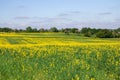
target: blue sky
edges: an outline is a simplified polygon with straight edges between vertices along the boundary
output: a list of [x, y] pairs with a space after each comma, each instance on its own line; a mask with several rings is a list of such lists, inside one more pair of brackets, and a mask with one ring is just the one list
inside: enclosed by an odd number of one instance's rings
[[0, 27], [4, 27], [19, 28], [25, 29], [28, 26], [30, 26], [38, 28], [46, 28], [55, 27], [60, 28], [73, 27], [80, 28], [84, 27], [105, 28], [110, 28], [112, 29], [120, 27], [120, 0], [0, 0]]

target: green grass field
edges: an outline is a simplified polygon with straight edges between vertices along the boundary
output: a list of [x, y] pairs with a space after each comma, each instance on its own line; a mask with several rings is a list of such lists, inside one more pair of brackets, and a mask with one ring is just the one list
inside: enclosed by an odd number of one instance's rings
[[107, 39], [103, 38], [104, 39], [96, 38], [92, 38], [84, 37], [81, 35], [73, 34], [67, 35], [63, 33], [13, 33], [0, 33], [0, 80], [119, 80], [120, 78], [120, 38], [111, 38]]

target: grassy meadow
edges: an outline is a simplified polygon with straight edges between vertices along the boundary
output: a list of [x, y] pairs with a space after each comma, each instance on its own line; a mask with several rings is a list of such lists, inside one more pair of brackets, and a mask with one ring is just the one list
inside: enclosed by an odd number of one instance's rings
[[120, 38], [92, 38], [84, 37], [81, 35], [75, 34], [71, 34], [67, 35], [63, 33], [0, 33], [0, 80], [119, 80], [120, 78]]

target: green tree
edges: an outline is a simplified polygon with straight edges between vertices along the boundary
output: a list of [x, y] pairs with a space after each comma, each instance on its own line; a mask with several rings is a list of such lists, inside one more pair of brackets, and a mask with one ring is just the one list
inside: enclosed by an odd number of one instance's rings
[[78, 31], [78, 29], [76, 28], [71, 28], [71, 32], [73, 33], [77, 33]]
[[112, 38], [112, 31], [111, 31], [107, 29], [104, 29], [100, 30], [97, 34], [96, 32], [96, 37], [103, 38]]
[[40, 28], [39, 31], [40, 32], [45, 32], [45, 29], [44, 28]]
[[89, 29], [85, 27], [86, 28], [82, 28], [81, 30], [81, 34], [82, 32], [83, 34], [88, 32], [89, 30]]
[[58, 32], [58, 29], [55, 27], [53, 27], [49, 29], [51, 30], [49, 31], [54, 32]]
[[117, 30], [116, 28], [117, 32], [120, 32], [120, 26]]
[[88, 37], [92, 37], [90, 36], [92, 35], [90, 31], [88, 33], [87, 31], [84, 35], [84, 36]]
[[32, 31], [33, 32], [38, 32], [37, 28], [33, 28]]
[[14, 30], [10, 28], [6, 27], [2, 28], [0, 28], [0, 32], [13, 32]]
[[26, 32], [32, 32], [33, 31], [31, 27], [32, 26], [29, 26], [26, 28]]

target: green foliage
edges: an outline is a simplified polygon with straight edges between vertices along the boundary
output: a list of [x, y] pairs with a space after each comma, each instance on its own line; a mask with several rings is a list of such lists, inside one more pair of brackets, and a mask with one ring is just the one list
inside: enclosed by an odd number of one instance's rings
[[115, 30], [118, 32], [120, 32], [120, 27]]
[[103, 38], [112, 38], [112, 31], [105, 29], [104, 30], [100, 30], [96, 35], [96, 37]]
[[31, 27], [29, 25], [26, 29], [26, 32], [32, 32], [33, 31]]
[[13, 29], [5, 27], [6, 28], [0, 28], [0, 32], [17, 32], [15, 33], [20, 32], [31, 32], [29, 33], [36, 32], [56, 32], [54, 33], [59, 32], [60, 32], [64, 33], [68, 35], [71, 33], [73, 33], [79, 35], [84, 35], [86, 37], [91, 37], [95, 36], [101, 38], [120, 38], [120, 28], [116, 29], [110, 29], [112, 30], [108, 29], [100, 29], [85, 27], [80, 30], [77, 28], [63, 28], [58, 30], [56, 27], [53, 27], [49, 29], [40, 28], [38, 31], [37, 28], [33, 28], [30, 26], [28, 26], [25, 30], [19, 29]]
[[73, 33], [77, 33], [79, 30], [76, 28], [71, 28], [71, 32]]
[[85, 28], [87, 27], [81, 29], [81, 33], [83, 33], [83, 34], [88, 32], [90, 28]]
[[38, 32], [37, 28], [33, 28], [32, 31], [33, 32]]
[[0, 28], [0, 32], [12, 32], [14, 31], [10, 28], [6, 27], [2, 28]]
[[51, 30], [49, 31], [54, 32], [58, 32], [58, 29], [55, 27], [53, 27], [49, 29]]
[[44, 28], [40, 28], [39, 31], [40, 32], [45, 32], [45, 29]]
[[91, 35], [91, 32], [86, 32], [84, 35], [84, 36], [89, 37], [91, 37], [92, 33]]

